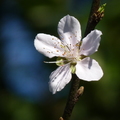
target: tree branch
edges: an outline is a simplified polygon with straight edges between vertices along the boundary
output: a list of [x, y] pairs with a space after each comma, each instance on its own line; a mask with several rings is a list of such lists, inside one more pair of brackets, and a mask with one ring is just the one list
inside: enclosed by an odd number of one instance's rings
[[[74, 107], [79, 98], [82, 94], [84, 90], [84, 88], [82, 85], [79, 89], [80, 80], [74, 73], [72, 77], [72, 82], [70, 91], [67, 103], [66, 102], [66, 106], [62, 117], [59, 118], [59, 120], [69, 120], [70, 118]], [[100, 5], [100, 0], [93, 0], [91, 8], [91, 10], [88, 21], [84, 36], [85, 36], [92, 31], [99, 22], [103, 16], [104, 14], [104, 9], [105, 3], [101, 8]]]
[[83, 86], [79, 88], [80, 78], [79, 80], [75, 74], [73, 74], [72, 82], [70, 91], [67, 103], [62, 117], [63, 119], [64, 120], [69, 120], [70, 116], [71, 118], [72, 111], [74, 107], [80, 96], [80, 94], [81, 96], [84, 90], [84, 87]]
[[93, 0], [90, 13], [87, 25], [85, 32], [84, 37], [88, 34], [93, 30], [94, 30], [96, 26], [103, 17], [104, 15], [104, 6], [107, 4], [103, 4], [100, 8], [100, 0]]

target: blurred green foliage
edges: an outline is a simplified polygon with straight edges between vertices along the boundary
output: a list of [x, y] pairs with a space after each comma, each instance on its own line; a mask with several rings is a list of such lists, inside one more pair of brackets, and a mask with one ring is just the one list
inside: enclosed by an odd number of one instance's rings
[[[120, 113], [119, 107], [120, 109], [119, 99], [120, 101], [120, 78], [119, 74], [120, 70], [120, 63], [119, 65], [120, 58], [119, 56], [120, 52], [120, 21], [119, 23], [120, 15], [120, 0], [109, 0], [105, 9], [105, 15], [102, 21], [97, 25], [97, 29], [102, 30], [103, 34], [100, 47], [98, 52], [95, 55], [91, 56], [96, 59], [99, 63], [103, 69], [104, 73], [103, 77], [100, 81], [96, 82], [89, 82], [81, 81], [81, 83], [85, 88], [84, 94], [83, 94], [78, 103], [77, 103], [73, 112], [71, 120], [120, 120], [119, 112]], [[84, 4], [84, 6], [80, 6], [81, 8], [76, 11], [71, 8], [72, 2], [68, 0], [17, 0], [18, 3], [23, 13], [23, 18], [27, 20], [28, 23], [33, 29], [36, 33], [46, 33], [51, 34], [57, 36], [57, 26], [58, 22], [61, 18], [67, 14], [74, 15], [81, 23], [82, 29], [84, 32], [87, 21], [89, 13], [90, 8], [90, 4]], [[46, 119], [52, 120], [56, 120], [62, 115], [67, 97], [57, 99], [54, 97], [64, 93], [64, 90], [53, 96], [52, 93], [45, 102], [35, 103], [30, 102], [19, 97], [14, 95], [7, 90], [1, 88], [0, 107], [0, 120], [48, 120]], [[67, 86], [65, 89], [69, 89]]]

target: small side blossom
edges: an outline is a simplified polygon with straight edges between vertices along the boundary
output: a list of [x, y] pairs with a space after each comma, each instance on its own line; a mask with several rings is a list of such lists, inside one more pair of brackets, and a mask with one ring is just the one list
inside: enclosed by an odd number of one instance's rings
[[51, 73], [50, 77], [49, 86], [50, 90], [54, 95], [57, 91], [61, 91], [65, 86], [65, 85], [69, 83], [72, 77], [72, 73], [77, 75], [79, 79], [81, 79], [87, 81], [96, 81], [100, 80], [103, 75], [103, 72], [100, 66], [97, 61], [87, 56], [93, 55], [92, 54], [97, 51], [100, 44], [100, 40], [101, 38], [102, 32], [98, 30], [94, 30], [89, 33], [86, 37], [81, 40], [81, 27], [79, 22], [75, 17], [68, 15], [67, 15], [60, 20], [58, 24], [58, 32], [60, 39], [54, 36], [42, 33], [38, 34], [37, 35], [34, 41], [35, 48], [41, 53], [50, 58], [54, 57], [58, 57], [57, 61], [49, 62], [47, 63], [55, 63], [59, 66], [56, 70]]

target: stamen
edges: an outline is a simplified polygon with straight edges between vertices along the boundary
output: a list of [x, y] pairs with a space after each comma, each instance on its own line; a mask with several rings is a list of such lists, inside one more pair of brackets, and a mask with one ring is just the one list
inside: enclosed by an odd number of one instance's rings
[[44, 61], [44, 63], [57, 63], [57, 61]]
[[47, 53], [50, 53], [50, 51], [47, 51]]

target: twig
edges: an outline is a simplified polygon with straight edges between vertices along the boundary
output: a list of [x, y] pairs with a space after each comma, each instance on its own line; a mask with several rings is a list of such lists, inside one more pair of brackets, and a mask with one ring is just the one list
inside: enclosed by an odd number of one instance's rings
[[[79, 88], [80, 80], [75, 74], [73, 74], [71, 87], [67, 103], [62, 117], [59, 118], [59, 120], [69, 120], [71, 116], [73, 109], [80, 96], [81, 96], [84, 90], [84, 87], [83, 86]], [[93, 30], [98, 23], [100, 21], [104, 14], [104, 7], [103, 5], [100, 9], [100, 0], [93, 0], [90, 14], [87, 25], [86, 30], [84, 36], [85, 36]]]
[[79, 88], [79, 85], [80, 81], [74, 73], [73, 76], [72, 83], [69, 96], [64, 112], [62, 117], [63, 119], [64, 120], [69, 120], [69, 119], [71, 116], [72, 111], [81, 94], [83, 93], [84, 89], [84, 87], [83, 86]]
[[100, 6], [100, 0], [93, 0], [91, 9], [88, 21], [84, 36], [84, 37], [93, 30], [94, 30], [96, 26], [103, 17], [104, 15], [104, 6], [107, 4], [102, 4], [104, 5]]

